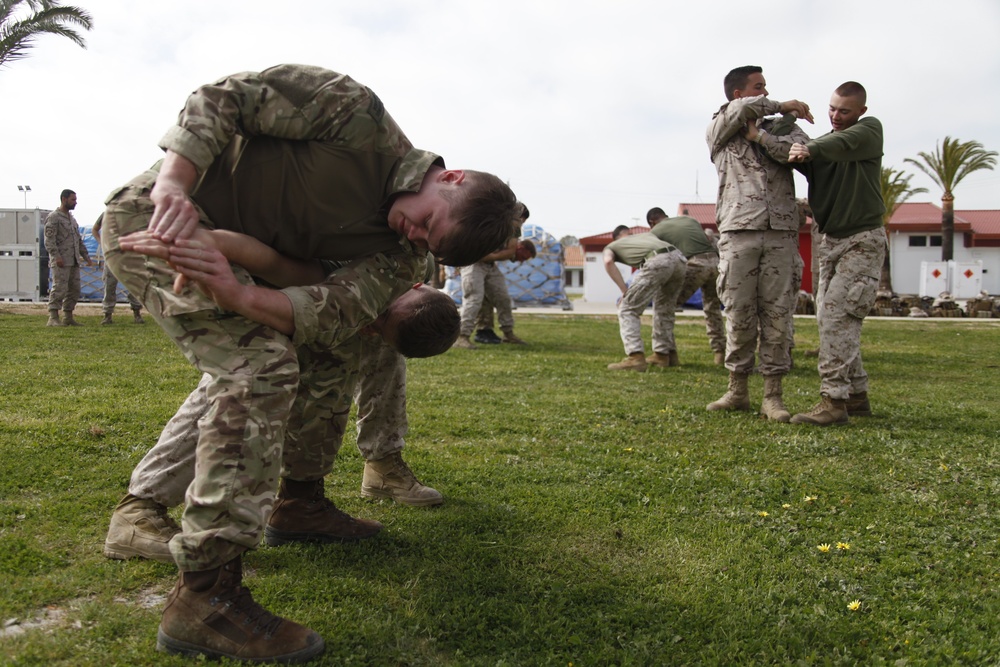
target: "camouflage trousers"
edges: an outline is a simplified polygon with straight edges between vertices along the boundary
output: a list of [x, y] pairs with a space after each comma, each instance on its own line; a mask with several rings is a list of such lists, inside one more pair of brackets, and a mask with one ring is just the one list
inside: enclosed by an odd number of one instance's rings
[[[207, 409], [198, 422], [195, 475], [187, 490], [181, 533], [170, 542], [171, 551], [181, 571], [198, 571], [220, 566], [259, 543], [266, 515], [272, 510], [279, 477], [285, 430], [299, 384], [299, 358], [289, 337], [237, 315], [219, 310], [213, 302], [193, 287], [175, 295], [172, 286], [176, 273], [162, 260], [120, 250], [118, 237], [146, 228], [154, 210], [149, 195], [156, 173], [148, 172], [113, 193], [107, 198], [102, 241], [106, 261], [128, 290], [140, 300], [152, 316], [196, 368], [209, 376], [205, 390]], [[250, 283], [249, 274], [234, 266], [238, 280]]]
[[[341, 446], [351, 404], [351, 393], [359, 408], [356, 419], [358, 448], [366, 460], [377, 460], [402, 450], [408, 427], [406, 411], [406, 359], [378, 336], [355, 336], [347, 345], [338, 347], [335, 352], [343, 358], [342, 375], [329, 378], [324, 398], [329, 401], [325, 407], [314, 405], [312, 401], [300, 400], [301, 396], [315, 396], [311, 387], [301, 387], [289, 422], [301, 425], [298, 434], [289, 426], [283, 451], [283, 476], [302, 481], [321, 478], [329, 473]], [[208, 411], [206, 390], [212, 378], [206, 374], [163, 429], [158, 441], [133, 470], [128, 491], [137, 497], [150, 498], [168, 507], [179, 505], [184, 501], [185, 492], [194, 478], [195, 456], [199, 433], [198, 423]], [[309, 352], [300, 350], [300, 363], [308, 360]], [[353, 364], [349, 357], [360, 353], [360, 364]], [[296, 410], [304, 410], [308, 415], [295, 416]], [[290, 441], [300, 445], [299, 452]]]
[[646, 261], [621, 299], [618, 310], [620, 333], [626, 354], [643, 353], [644, 345], [641, 335], [641, 316], [651, 299], [653, 304], [652, 351], [665, 355], [677, 349], [673, 333], [677, 301], [684, 279], [687, 261], [679, 251], [672, 250], [655, 255]]
[[798, 250], [793, 257], [793, 270], [792, 279], [788, 296], [788, 306], [790, 314], [788, 320], [786, 342], [789, 352], [795, 348], [794, 334], [795, 330], [794, 323], [794, 315], [798, 305], [798, 299], [804, 272], [804, 262]]
[[725, 366], [731, 372], [749, 374], [754, 368], [755, 354], [759, 336], [760, 372], [764, 375], [786, 375], [791, 365], [787, 342], [789, 320], [794, 312], [789, 299], [794, 272], [793, 259], [797, 251], [797, 231], [766, 231], [723, 232], [719, 241], [720, 263], [718, 291], [726, 310], [727, 341]]
[[[103, 272], [104, 294], [102, 304], [102, 310], [105, 315], [112, 314], [117, 303], [117, 290], [119, 282], [117, 278], [105, 262]], [[138, 313], [141, 308], [139, 300], [134, 297], [131, 292], [126, 291], [127, 300], [132, 310]]]
[[497, 319], [502, 330], [513, 330], [514, 322], [505, 276], [494, 263], [479, 262], [472, 265], [461, 268], [462, 300], [461, 313], [460, 336], [470, 336], [475, 328], [477, 317], [482, 307], [486, 295], [497, 309]]
[[868, 391], [868, 376], [863, 367], [861, 355], [861, 332], [864, 319], [874, 305], [888, 240], [883, 227], [839, 239], [822, 234], [819, 246], [819, 284], [817, 296], [817, 315], [820, 343], [818, 366], [821, 383], [820, 392], [834, 399], [847, 399], [849, 395]]
[[70, 266], [58, 267], [54, 263], [50, 266], [51, 272], [51, 285], [49, 293], [48, 310], [57, 310], [61, 309], [71, 313], [75, 308], [80, 297], [81, 289], [81, 279], [80, 266], [76, 264]]
[[678, 299], [678, 304], [682, 305], [700, 288], [702, 292], [702, 306], [706, 321], [706, 327], [711, 349], [715, 352], [725, 352], [726, 340], [721, 305], [716, 286], [719, 272], [719, 256], [712, 251], [688, 257], [684, 280]]

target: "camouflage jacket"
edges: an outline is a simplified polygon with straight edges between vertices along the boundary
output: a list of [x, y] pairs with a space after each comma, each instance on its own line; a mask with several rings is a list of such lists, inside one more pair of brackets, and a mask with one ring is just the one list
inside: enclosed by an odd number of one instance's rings
[[295, 345], [336, 347], [371, 323], [396, 299], [420, 281], [426, 269], [426, 260], [408, 252], [398, 252], [391, 255], [379, 254], [349, 263], [331, 271], [324, 281], [316, 285], [286, 288], [281, 291], [292, 301], [295, 324], [295, 329], [292, 339]]
[[400, 237], [388, 227], [386, 216], [389, 200], [394, 194], [417, 191], [429, 167], [443, 163], [438, 155], [414, 149], [373, 91], [344, 75], [308, 65], [280, 65], [259, 73], [241, 72], [200, 88], [190, 96], [176, 123], [161, 140], [160, 146], [183, 155], [195, 164], [201, 177], [191, 196], [214, 226], [248, 234], [291, 257], [351, 260], [380, 252], [398, 252]]
[[[760, 119], [780, 112], [780, 104], [763, 96], [735, 99], [720, 108], [708, 127], [706, 138], [719, 178], [716, 220], [720, 232], [775, 230], [798, 230], [798, 220], [792, 171], [786, 163], [792, 143], [806, 143], [810, 138], [796, 126], [783, 125], [776, 131], [774, 121]], [[744, 131], [747, 122], [757, 118], [758, 127], [766, 132], [759, 145], [745, 138]]]
[[72, 213], [65, 213], [58, 209], [53, 211], [48, 215], [44, 224], [44, 245], [50, 259], [50, 266], [56, 266], [55, 258], [62, 258], [65, 266], [72, 266], [90, 260], [89, 252], [83, 243], [80, 230]]

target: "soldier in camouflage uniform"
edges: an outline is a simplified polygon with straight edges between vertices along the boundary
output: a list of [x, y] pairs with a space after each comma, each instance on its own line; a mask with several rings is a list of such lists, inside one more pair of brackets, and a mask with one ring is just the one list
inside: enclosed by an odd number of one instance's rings
[[720, 300], [717, 293], [716, 285], [718, 276], [719, 254], [701, 226], [696, 220], [687, 216], [668, 217], [662, 208], [656, 207], [649, 210], [646, 217], [652, 234], [676, 247], [685, 255], [687, 262], [684, 282], [677, 303], [682, 306], [699, 288], [702, 292], [702, 302], [709, 342], [717, 365], [722, 365], [724, 361], [726, 340]]
[[[80, 230], [72, 213], [77, 203], [77, 195], [73, 190], [65, 189], [60, 194], [60, 206], [48, 215], [44, 224], [44, 245], [49, 257], [52, 280], [48, 301], [49, 315], [47, 326], [80, 326], [72, 315], [80, 296], [81, 285], [80, 278], [80, 263], [85, 261], [88, 266], [93, 265], [88, 250], [83, 243]], [[60, 307], [63, 312], [63, 320], [59, 319]]]
[[[188, 489], [181, 531], [169, 544], [181, 575], [164, 612], [157, 644], [168, 651], [261, 660], [305, 660], [323, 651], [323, 641], [312, 630], [263, 611], [242, 586], [241, 552], [257, 546], [281, 479], [278, 499], [293, 515], [298, 507], [300, 527], [292, 539], [320, 539], [333, 517], [315, 468], [299, 479], [281, 474], [282, 447], [289, 416], [304, 379], [322, 396], [337, 361], [318, 354], [303, 377], [296, 342], [314, 339], [330, 304], [329, 290], [320, 286], [284, 289], [271, 297], [293, 314], [294, 331], [284, 332], [227, 311], [195, 289], [173, 292], [176, 273], [166, 261], [122, 251], [119, 238], [147, 228], [157, 239], [180, 246], [199, 226], [244, 232], [292, 258], [342, 260], [372, 257], [356, 267], [351, 286], [360, 299], [339, 309], [339, 326], [358, 331], [390, 303], [404, 275], [413, 275], [423, 247], [455, 265], [470, 263], [501, 246], [510, 237], [516, 199], [507, 186], [488, 173], [447, 170], [438, 156], [414, 149], [373, 92], [346, 76], [313, 67], [290, 65], [230, 76], [196, 90], [160, 145], [168, 152], [160, 167], [141, 175], [107, 197], [102, 246], [113, 271], [200, 370], [209, 374], [208, 415], [199, 422], [196, 477]], [[246, 615], [263, 618], [267, 636], [237, 629]], [[249, 286], [249, 274], [239, 269], [239, 280]], [[239, 604], [218, 606], [227, 597]], [[207, 617], [222, 619], [209, 626]]]
[[[717, 213], [720, 259], [718, 290], [726, 311], [727, 340], [725, 365], [729, 372], [729, 389], [723, 397], [707, 406], [708, 410], [750, 410], [748, 375], [753, 371], [759, 334], [760, 338], [760, 370], [765, 382], [761, 413], [769, 419], [787, 422], [790, 416], [782, 401], [782, 379], [789, 369], [790, 360], [786, 339], [791, 313], [788, 296], [793, 276], [798, 224], [792, 173], [786, 163], [790, 145], [806, 136], [794, 124], [795, 115], [812, 121], [808, 106], [796, 100], [779, 103], [768, 99], [765, 81], [760, 67], [748, 66], [731, 70], [723, 82], [728, 101], [713, 117], [707, 131], [707, 141], [719, 178]], [[779, 124], [763, 118], [779, 112], [787, 115]]]
[[874, 117], [861, 118], [867, 109], [865, 88], [855, 82], [847, 82], [838, 87], [831, 97], [829, 115], [833, 131], [814, 140], [794, 144], [788, 157], [809, 180], [809, 202], [821, 235], [819, 246], [819, 282], [816, 302], [820, 344], [818, 367], [821, 380], [819, 403], [808, 412], [796, 414], [791, 422], [820, 425], [846, 424], [851, 416], [867, 416], [871, 414], [868, 392], [868, 376], [863, 367], [860, 347], [862, 326], [875, 301], [887, 244], [883, 220], [885, 209], [880, 186], [883, 139], [881, 123]]
[[[628, 227], [620, 226], [613, 232], [613, 241], [602, 251], [605, 270], [622, 292], [618, 312], [620, 333], [627, 356], [620, 362], [608, 364], [608, 370], [627, 370], [645, 372], [649, 364], [665, 367], [680, 366], [673, 331], [677, 299], [684, 281], [686, 259], [677, 248], [649, 233], [628, 235]], [[641, 333], [641, 316], [651, 299], [653, 303], [652, 346], [653, 354], [646, 358]], [[626, 285], [616, 262], [640, 269], [630, 285]]]
[[[113, 321], [113, 314], [117, 301], [118, 280], [105, 261], [102, 274], [104, 290], [102, 305], [103, 318], [100, 325], [111, 325]], [[143, 325], [145, 322], [141, 315], [141, 303], [131, 293], [126, 290], [126, 296], [133, 313], [134, 323]], [[103, 214], [98, 217], [91, 229], [91, 234], [100, 244], [100, 233], [103, 223]]]

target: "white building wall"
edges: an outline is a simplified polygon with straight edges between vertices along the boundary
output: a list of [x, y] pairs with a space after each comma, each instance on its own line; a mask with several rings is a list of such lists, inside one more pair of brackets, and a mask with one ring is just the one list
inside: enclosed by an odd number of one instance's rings
[[[604, 266], [602, 252], [586, 252], [584, 259], [584, 300], [588, 302], [601, 303], [615, 303], [622, 293], [609, 276]], [[616, 263], [627, 284], [633, 271], [631, 267], [620, 263]]]
[[[891, 260], [893, 289], [898, 294], [920, 294], [921, 262], [936, 262], [941, 260], [941, 248], [929, 246], [923, 247], [909, 247], [909, 237], [914, 235], [928, 237], [935, 234], [922, 233], [916, 234], [893, 232], [889, 238]], [[964, 246], [962, 234], [955, 234], [954, 261], [959, 262], [968, 262], [981, 261], [983, 266], [982, 289], [993, 295], [1000, 295], [1000, 248], [968, 248]]]

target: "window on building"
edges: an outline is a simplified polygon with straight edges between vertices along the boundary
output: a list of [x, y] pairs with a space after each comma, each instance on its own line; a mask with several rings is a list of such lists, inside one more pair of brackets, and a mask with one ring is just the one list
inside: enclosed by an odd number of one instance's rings
[[942, 247], [943, 237], [938, 235], [933, 235], [929, 237], [929, 245], [932, 247]]
[[909, 238], [909, 247], [927, 247], [927, 236], [918, 235], [911, 235]]

